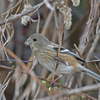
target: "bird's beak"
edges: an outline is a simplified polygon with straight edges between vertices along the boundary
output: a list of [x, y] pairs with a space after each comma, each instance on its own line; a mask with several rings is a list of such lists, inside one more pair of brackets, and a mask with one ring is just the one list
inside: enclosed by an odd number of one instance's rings
[[25, 42], [25, 45], [30, 45], [31, 44], [31, 40], [29, 39], [28, 38]]

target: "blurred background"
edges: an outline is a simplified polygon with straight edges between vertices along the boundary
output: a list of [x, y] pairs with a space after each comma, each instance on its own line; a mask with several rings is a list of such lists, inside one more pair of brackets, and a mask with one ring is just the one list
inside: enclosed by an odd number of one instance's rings
[[[72, 25], [70, 29], [68, 30], [64, 29], [64, 37], [62, 45], [66, 48], [76, 53], [76, 51], [74, 45], [75, 43], [79, 48], [80, 41], [86, 27], [86, 24], [88, 20], [91, 8], [91, 0], [80, 0], [80, 5], [77, 7], [73, 6], [71, 0], [69, 0], [68, 6], [71, 7], [72, 11]], [[37, 23], [30, 22], [25, 26], [21, 24], [21, 20], [18, 20], [13, 23], [14, 27], [14, 35], [12, 39], [7, 43], [6, 47], [9, 49], [17, 56], [22, 60], [26, 61], [30, 59], [32, 60], [31, 57], [33, 58], [33, 56], [30, 48], [25, 46], [24, 42], [30, 35], [36, 33]], [[45, 6], [44, 6], [38, 10], [40, 16], [39, 33], [43, 33], [49, 40], [55, 43], [59, 43], [59, 40], [57, 32], [56, 34], [55, 19], [53, 14], [51, 14], [51, 16], [50, 21], [47, 28], [46, 29], [44, 33], [44, 25], [46, 24], [49, 14], [50, 16], [51, 11]], [[11, 2], [7, 0], [0, 0], [0, 15], [1, 15], [16, 4], [19, 1], [17, 0], [13, 0], [15, 1]], [[5, 91], [5, 95], [7, 100], [11, 100], [14, 99], [15, 87], [15, 83], [14, 79], [12, 80], [11, 80], [6, 90]], [[38, 64], [35, 68], [34, 71], [35, 74], [42, 77], [47, 78], [50, 72], [45, 69]], [[95, 82], [91, 77], [87, 76], [86, 75], [85, 79], [83, 78], [81, 86], [84, 86], [89, 85], [95, 83]], [[0, 83], [2, 84], [9, 71], [9, 70], [1, 68], [0, 69]], [[59, 28], [60, 32], [62, 30], [63, 16], [56, 8], [57, 14], [57, 16], [60, 29]], [[100, 58], [100, 39], [92, 55], [92, 57], [95, 56], [99, 58]], [[8, 61], [1, 61], [0, 64], [3, 65], [11, 67], [14, 65], [15, 67], [18, 66], [17, 62], [8, 63], [10, 62]], [[42, 0], [29, 0], [28, 2], [33, 6], [34, 6], [42, 2]], [[21, 93], [30, 81], [30, 76], [27, 76], [27, 77], [23, 86], [20, 91], [20, 93]], [[88, 66], [89, 66], [88, 68], [96, 72], [97, 73], [99, 73], [94, 64], [93, 63], [89, 63]], [[76, 73], [71, 74], [75, 76], [73, 81], [72, 88], [75, 88], [77, 85], [77, 77]], [[83, 54], [83, 58], [85, 59], [87, 55], [87, 52], [90, 48], [93, 42], [93, 38], [92, 41], [86, 49]], [[4, 51], [2, 50], [1, 49], [0, 55], [0, 59], [7, 59], [7, 58]], [[68, 78], [66, 77], [62, 78], [59, 80], [64, 80], [64, 85], [68, 86]], [[31, 17], [32, 19], [37, 20], [38, 18], [38, 14], [36, 11]], [[21, 12], [23, 8], [24, 4], [24, 0], [22, 2], [19, 10], [17, 13], [17, 14]], [[92, 92], [89, 92], [91, 96], [97, 97], [97, 91]], [[40, 93], [39, 97], [44, 97], [42, 96], [47, 94], [43, 93], [43, 88]], [[15, 14], [17, 7], [10, 13]], [[11, 60], [12, 58], [12, 57], [9, 53], [8, 56]], [[3, 19], [1, 16], [0, 18], [1, 22]], [[31, 68], [32, 64], [30, 64], [29, 68]], [[38, 87], [38, 85], [37, 84], [36, 87], [36, 91]], [[96, 65], [100, 67], [99, 63]], [[10, 28], [9, 31], [10, 32], [11, 32]], [[70, 74], [69, 79], [71, 76]], [[53, 5], [53, 3], [50, 4]], [[33, 62], [28, 62], [31, 63]], [[26, 62], [25, 64], [27, 64]]]

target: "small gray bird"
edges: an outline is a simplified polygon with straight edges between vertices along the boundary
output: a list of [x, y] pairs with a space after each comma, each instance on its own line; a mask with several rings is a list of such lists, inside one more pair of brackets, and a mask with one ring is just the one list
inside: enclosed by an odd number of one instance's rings
[[[33, 54], [34, 54], [37, 60], [40, 64], [41, 65], [49, 70], [49, 71], [53, 72], [56, 65], [56, 62], [57, 58], [56, 60], [57, 51], [59, 47], [59, 45], [51, 42], [44, 36], [40, 34], [35, 34], [31, 35], [26, 41], [25, 44], [30, 46], [31, 49]], [[56, 74], [61, 77], [62, 75], [66, 75], [71, 73], [74, 72], [83, 72], [88, 75], [98, 80], [99, 82], [100, 80], [100, 75], [97, 74], [81, 65], [78, 61], [78, 60], [83, 61], [85, 61], [79, 57], [75, 54], [71, 52], [67, 49], [66, 49], [63, 47], [61, 47], [59, 55], [59, 62], [58, 66], [56, 70]]]

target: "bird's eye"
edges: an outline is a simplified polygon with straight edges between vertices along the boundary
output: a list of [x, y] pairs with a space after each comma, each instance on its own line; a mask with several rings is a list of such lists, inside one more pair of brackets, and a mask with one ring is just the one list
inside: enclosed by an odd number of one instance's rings
[[36, 37], [35, 39], [34, 37], [33, 41], [37, 41]]

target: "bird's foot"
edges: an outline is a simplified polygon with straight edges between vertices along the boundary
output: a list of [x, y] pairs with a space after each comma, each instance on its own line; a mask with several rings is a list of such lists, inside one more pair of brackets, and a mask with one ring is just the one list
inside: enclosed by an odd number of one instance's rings
[[50, 85], [51, 87], [55, 87], [56, 86], [54, 82], [50, 82]]

